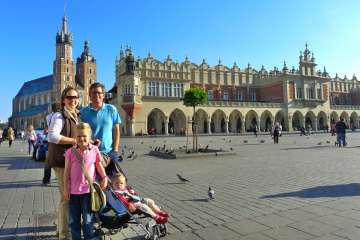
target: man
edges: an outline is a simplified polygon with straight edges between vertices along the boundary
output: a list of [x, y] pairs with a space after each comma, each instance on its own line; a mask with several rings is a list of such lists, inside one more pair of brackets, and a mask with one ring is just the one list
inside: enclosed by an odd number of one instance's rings
[[343, 118], [341, 118], [340, 121], [337, 122], [335, 126], [336, 131], [337, 135], [337, 142], [340, 148], [342, 144], [344, 148], [346, 145], [346, 139], [345, 141], [346, 134], [346, 130], [347, 126], [346, 125]]
[[104, 103], [105, 93], [106, 95], [105, 86], [100, 83], [93, 83], [89, 89], [90, 101], [91, 101], [90, 105], [81, 109], [81, 117], [82, 121], [90, 124], [92, 131], [92, 137], [94, 140], [94, 144], [98, 144], [101, 152], [106, 154], [110, 156], [112, 160], [119, 161], [120, 133], [120, 129], [121, 119], [118, 112], [116, 107], [110, 104]]

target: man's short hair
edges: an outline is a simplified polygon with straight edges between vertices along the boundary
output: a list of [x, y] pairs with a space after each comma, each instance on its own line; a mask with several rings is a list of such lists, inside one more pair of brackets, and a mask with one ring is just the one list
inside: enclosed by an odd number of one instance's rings
[[92, 89], [100, 87], [102, 90], [104, 94], [106, 94], [106, 90], [104, 85], [98, 82], [94, 82], [96, 83], [91, 84], [89, 88], [89, 96], [91, 93]]
[[342, 118], [339, 120], [343, 122], [344, 120], [344, 118]]

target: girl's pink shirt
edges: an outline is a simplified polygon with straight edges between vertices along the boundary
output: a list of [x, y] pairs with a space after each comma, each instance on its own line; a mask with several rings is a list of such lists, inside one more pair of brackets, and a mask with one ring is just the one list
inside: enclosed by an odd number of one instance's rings
[[[90, 192], [90, 188], [88, 183], [82, 171], [81, 166], [75, 155], [72, 152], [71, 148], [66, 151], [65, 156], [65, 160], [70, 162], [70, 194], [84, 194]], [[83, 152], [79, 148], [75, 149], [80, 153], [83, 158], [87, 170], [89, 174], [94, 180], [96, 175], [95, 167], [95, 163], [100, 162], [101, 157], [100, 152], [97, 146], [90, 144], [88, 149]]]

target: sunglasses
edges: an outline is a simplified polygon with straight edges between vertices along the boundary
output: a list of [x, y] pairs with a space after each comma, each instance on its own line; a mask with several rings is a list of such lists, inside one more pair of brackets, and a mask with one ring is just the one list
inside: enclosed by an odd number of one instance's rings
[[69, 100], [77, 99], [80, 97], [76, 96], [66, 96], [65, 98]]

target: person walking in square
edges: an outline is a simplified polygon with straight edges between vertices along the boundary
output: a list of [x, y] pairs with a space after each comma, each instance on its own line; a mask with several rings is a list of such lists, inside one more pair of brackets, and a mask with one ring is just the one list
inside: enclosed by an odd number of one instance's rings
[[32, 151], [34, 150], [35, 142], [37, 138], [36, 133], [35, 133], [33, 125], [29, 124], [31, 125], [28, 125], [27, 130], [26, 128], [25, 139], [27, 140], [28, 144], [28, 154], [31, 155], [32, 155]]
[[49, 142], [48, 159], [49, 166], [53, 168], [57, 179], [59, 189], [60, 199], [57, 211], [58, 215], [58, 219], [57, 230], [59, 235], [59, 239], [68, 239], [68, 215], [69, 211], [68, 204], [68, 200], [64, 198], [64, 192], [65, 188], [64, 183], [64, 174], [65, 160], [64, 155], [66, 150], [76, 144], [76, 125], [78, 124], [79, 112], [77, 109], [79, 102], [79, 92], [73, 87], [68, 87], [63, 90], [61, 97], [61, 103], [62, 107], [60, 112], [57, 112], [52, 116], [49, 128], [48, 139]]
[[15, 134], [13, 128], [10, 126], [7, 131], [7, 136], [9, 143], [9, 147], [13, 146], [12, 145], [12, 143], [15, 138]]
[[[91, 102], [89, 106], [85, 107], [80, 110], [81, 116], [82, 121], [90, 124], [92, 131], [92, 139], [95, 139], [94, 144], [98, 144], [101, 152], [106, 154], [110, 156], [113, 161], [119, 162], [120, 154], [119, 156], [120, 138], [120, 125], [122, 122], [120, 116], [116, 107], [110, 104], [104, 103], [105, 95], [106, 91], [104, 85], [100, 83], [94, 83], [89, 87], [90, 100]], [[113, 173], [107, 173], [112, 177]]]
[[274, 144], [278, 144], [280, 132], [281, 130], [279, 122], [276, 122], [273, 127], [272, 132], [273, 134]]
[[340, 148], [342, 146], [345, 147], [347, 145], [346, 140], [346, 129], [347, 127], [345, 123], [343, 118], [341, 118], [340, 121], [337, 122], [335, 126], [336, 131], [337, 135], [337, 142]]

